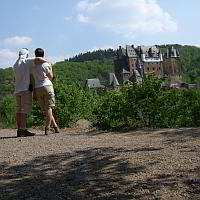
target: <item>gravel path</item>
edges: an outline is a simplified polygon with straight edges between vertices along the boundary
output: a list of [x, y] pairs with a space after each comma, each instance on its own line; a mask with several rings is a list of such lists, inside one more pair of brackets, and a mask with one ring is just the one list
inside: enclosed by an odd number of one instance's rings
[[58, 134], [52, 134], [45, 137], [41, 131], [33, 130], [38, 136], [26, 138], [15, 138], [16, 130], [10, 129], [6, 129], [0, 130], [0, 199], [5, 200], [16, 200], [20, 199], [31, 200], [77, 200], [81, 199], [88, 200], [112, 200], [121, 199], [127, 200], [131, 199], [150, 200], [200, 200], [200, 128], [193, 128], [189, 129], [171, 129], [134, 131], [119, 133], [109, 133], [95, 130], [89, 132], [72, 129], [67, 129]]

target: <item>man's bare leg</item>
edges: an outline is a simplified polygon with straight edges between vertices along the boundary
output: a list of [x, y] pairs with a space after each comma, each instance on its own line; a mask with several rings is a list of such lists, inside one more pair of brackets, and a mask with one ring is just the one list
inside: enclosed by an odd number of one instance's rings
[[16, 114], [17, 118], [17, 127], [18, 129], [17, 133], [17, 137], [21, 137], [34, 136], [35, 134], [28, 131], [27, 128], [27, 120], [28, 114], [22, 113], [18, 113]]
[[21, 127], [20, 128], [25, 130], [27, 127], [27, 114], [23, 113], [21, 113]]
[[16, 113], [17, 128], [20, 129], [26, 129], [27, 127], [27, 114], [23, 113]]

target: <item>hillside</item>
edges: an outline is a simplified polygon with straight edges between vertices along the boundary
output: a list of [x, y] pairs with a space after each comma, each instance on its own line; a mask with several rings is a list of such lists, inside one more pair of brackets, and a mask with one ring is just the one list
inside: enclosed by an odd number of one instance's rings
[[71, 62], [67, 61], [63, 62], [59, 62], [54, 65], [54, 70], [58, 79], [64, 83], [75, 82], [83, 86], [85, 82], [86, 79], [91, 78], [98, 78], [102, 81], [100, 82], [105, 82], [108, 80], [108, 76], [109, 72], [113, 72], [114, 70], [114, 64], [113, 59], [101, 59], [103, 60], [98, 60], [79, 62]]
[[14, 91], [14, 87], [13, 72], [12, 68], [1, 69], [0, 67], [0, 100], [4, 97], [8, 95], [12, 95]]
[[76, 62], [80, 62], [96, 60], [111, 59], [113, 59], [116, 55], [116, 50], [111, 49], [107, 49], [103, 50], [99, 49], [100, 50], [96, 50], [91, 52], [89, 51], [85, 53], [82, 53], [71, 58], [69, 58], [69, 61]]

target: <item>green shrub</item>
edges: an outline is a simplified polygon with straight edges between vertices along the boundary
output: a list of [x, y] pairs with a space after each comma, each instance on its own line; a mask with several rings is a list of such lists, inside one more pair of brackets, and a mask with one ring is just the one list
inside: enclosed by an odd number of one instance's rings
[[162, 81], [152, 76], [148, 76], [141, 85], [137, 85], [125, 86], [119, 90], [115, 91], [111, 91], [105, 94], [101, 99], [100, 104], [97, 108], [95, 112], [97, 119], [97, 124], [105, 128], [135, 128], [145, 127], [156, 128], [166, 127], [170, 128], [175, 127], [181, 127], [200, 126], [200, 90], [189, 90], [179, 89], [165, 90], [161, 88]]
[[97, 107], [97, 97], [92, 92], [86, 91], [79, 86], [74, 84], [70, 85], [61, 84], [60, 82], [56, 82], [54, 85], [56, 98], [56, 102], [55, 115], [60, 127], [68, 127], [73, 123], [82, 118], [87, 119], [91, 121], [95, 121], [95, 117], [93, 114], [93, 110], [96, 105]]
[[[97, 97], [95, 93], [85, 90], [77, 84], [64, 84], [58, 79], [54, 84], [56, 99], [56, 106], [54, 112], [55, 117], [60, 127], [68, 127], [79, 119], [87, 119], [97, 125], [107, 129], [134, 128], [148, 127], [153, 128], [158, 128], [189, 127], [200, 126], [200, 90], [172, 89], [168, 90], [160, 88], [162, 81], [152, 76], [147, 76], [141, 85], [122, 86], [119, 90], [109, 91]], [[16, 123], [15, 120], [15, 112], [16, 106], [15, 99], [13, 96], [9, 96], [0, 101], [0, 118], [2, 127], [14, 127]], [[29, 126], [40, 126], [44, 124], [44, 117], [38, 105], [34, 103], [32, 113], [29, 119]]]
[[7, 96], [2, 100], [0, 102], [0, 127], [3, 128], [12, 128], [16, 126], [16, 114], [15, 116], [16, 110], [16, 101], [14, 96]]
[[31, 127], [39, 127], [43, 125], [44, 123], [44, 116], [43, 112], [42, 112], [40, 107], [38, 103], [34, 101], [33, 103], [31, 115], [29, 115], [28, 122], [28, 126]]

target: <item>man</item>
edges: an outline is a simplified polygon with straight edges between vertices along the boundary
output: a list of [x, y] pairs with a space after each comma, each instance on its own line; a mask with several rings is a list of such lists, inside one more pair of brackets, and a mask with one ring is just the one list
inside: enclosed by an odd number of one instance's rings
[[[33, 58], [28, 58], [29, 54], [28, 49], [24, 48], [19, 51], [19, 57], [13, 67], [14, 69], [15, 81], [15, 85], [16, 105], [16, 110], [17, 132], [17, 137], [19, 137], [34, 136], [35, 134], [28, 131], [27, 128], [27, 122], [28, 114], [31, 112], [32, 108], [32, 93], [30, 86], [30, 77], [32, 65], [34, 64], [35, 59]], [[36, 60], [40, 63], [42, 63], [46, 62], [46, 60], [40, 59]]]
[[[35, 91], [37, 100], [46, 117], [45, 130], [45, 135], [48, 135], [50, 128], [51, 124], [53, 126], [55, 133], [59, 133], [59, 129], [57, 125], [53, 116], [52, 109], [55, 105], [55, 97], [54, 92], [53, 85], [51, 81], [53, 77], [52, 66], [48, 63], [46, 62], [42, 64], [36, 64], [36, 65], [32, 67], [32, 71], [35, 82]], [[36, 58], [39, 57], [44, 57], [44, 50], [40, 48], [35, 49], [35, 54]]]

